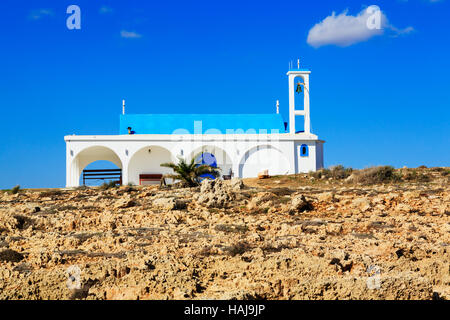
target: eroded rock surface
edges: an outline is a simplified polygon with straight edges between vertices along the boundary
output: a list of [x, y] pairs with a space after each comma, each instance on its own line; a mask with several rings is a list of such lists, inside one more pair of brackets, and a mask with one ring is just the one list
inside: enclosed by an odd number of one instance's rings
[[231, 181], [206, 181], [198, 188], [160, 190], [155, 187], [124, 187], [106, 190], [95, 189], [73, 190], [23, 191], [14, 195], [0, 191], [0, 299], [300, 299], [450, 299], [450, 293], [450, 197], [447, 178], [437, 178], [425, 183], [405, 183], [365, 186], [343, 181], [312, 182], [308, 177], [294, 176], [261, 180]]

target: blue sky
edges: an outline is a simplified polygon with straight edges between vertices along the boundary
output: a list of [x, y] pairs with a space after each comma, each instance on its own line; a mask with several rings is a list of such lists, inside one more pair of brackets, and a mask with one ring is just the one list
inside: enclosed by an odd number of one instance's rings
[[[325, 141], [325, 166], [340, 164], [357, 168], [383, 164], [396, 166], [448, 166], [450, 162], [449, 124], [450, 22], [450, 1], [411, 0], [407, 1], [271, 1], [150, 1], [38, 1], [2, 0], [0, 4], [0, 29], [1, 39], [0, 62], [0, 85], [2, 140], [0, 144], [0, 189], [19, 184], [23, 187], [59, 187], [65, 185], [65, 145], [63, 137], [69, 134], [118, 134], [122, 99], [127, 99], [127, 113], [270, 113], [275, 111], [275, 101], [279, 98], [281, 112], [286, 120], [288, 108], [287, 70], [289, 61], [300, 58], [303, 65], [311, 68], [311, 109], [312, 131]], [[358, 34], [351, 23], [371, 4], [381, 7], [383, 25], [380, 34]], [[81, 31], [66, 28], [67, 6], [77, 4], [81, 10]], [[314, 27], [323, 31], [312, 36]]]

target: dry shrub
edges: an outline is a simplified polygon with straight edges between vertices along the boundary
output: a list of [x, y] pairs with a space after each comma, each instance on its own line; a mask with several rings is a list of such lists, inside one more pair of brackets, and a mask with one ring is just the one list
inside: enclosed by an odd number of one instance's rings
[[353, 169], [351, 168], [345, 168], [345, 167], [341, 165], [337, 165], [330, 168], [331, 177], [338, 180], [341, 179], [345, 179], [351, 175], [353, 171]]
[[110, 181], [109, 183], [105, 182], [100, 186], [100, 190], [106, 190], [111, 189], [117, 187], [117, 185], [116, 181]]
[[418, 171], [414, 169], [410, 171], [409, 171], [404, 174], [403, 175], [403, 179], [407, 181], [414, 182], [428, 182], [432, 180], [431, 177], [423, 173], [419, 172], [416, 172]]
[[353, 174], [354, 178], [352, 180], [357, 183], [368, 184], [377, 184], [401, 181], [400, 175], [397, 174], [392, 166], [375, 166], [377, 167], [372, 167], [354, 172]]
[[44, 191], [40, 193], [40, 197], [53, 197], [58, 196], [63, 194], [63, 192], [59, 190], [46, 190], [48, 191]]
[[351, 175], [354, 169], [350, 168], [346, 168], [342, 165], [335, 165], [337, 166], [333, 166], [328, 169], [324, 168], [319, 170], [315, 172], [310, 173], [311, 176], [317, 179], [327, 179], [331, 178], [337, 180], [345, 179]]

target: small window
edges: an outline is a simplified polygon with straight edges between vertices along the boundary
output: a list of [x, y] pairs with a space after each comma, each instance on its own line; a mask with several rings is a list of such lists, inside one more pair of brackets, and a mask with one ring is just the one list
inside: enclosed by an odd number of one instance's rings
[[306, 144], [302, 144], [300, 147], [300, 156], [303, 157], [308, 157], [309, 153], [309, 150], [307, 145]]

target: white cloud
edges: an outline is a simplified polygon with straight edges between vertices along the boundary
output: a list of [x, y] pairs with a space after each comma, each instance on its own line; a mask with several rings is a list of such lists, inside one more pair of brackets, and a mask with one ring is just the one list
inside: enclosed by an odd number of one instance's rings
[[384, 34], [385, 29], [391, 30], [396, 35], [409, 33], [413, 30], [412, 26], [401, 30], [389, 24], [387, 17], [377, 6], [371, 6], [364, 9], [355, 16], [349, 15], [347, 10], [338, 15], [334, 12], [323, 20], [310, 29], [307, 40], [308, 44], [316, 48], [326, 45], [335, 45], [343, 47], [352, 45], [356, 43], [365, 41], [375, 36]]
[[38, 20], [44, 17], [49, 16], [53, 16], [54, 14], [52, 10], [48, 9], [37, 9], [39, 10], [34, 10], [30, 13], [29, 17], [34, 20]]
[[393, 26], [390, 26], [390, 31], [391, 29], [394, 33], [393, 36], [396, 37], [400, 35], [405, 35], [410, 33], [416, 30], [412, 27], [407, 27], [403, 29], [399, 29]]
[[110, 7], [104, 5], [104, 6], [101, 7], [99, 11], [101, 15], [102, 14], [109, 14], [113, 12], [113, 9]]
[[142, 36], [142, 35], [135, 32], [131, 31], [122, 30], [121, 33], [121, 37], [124, 38], [141, 38]]

